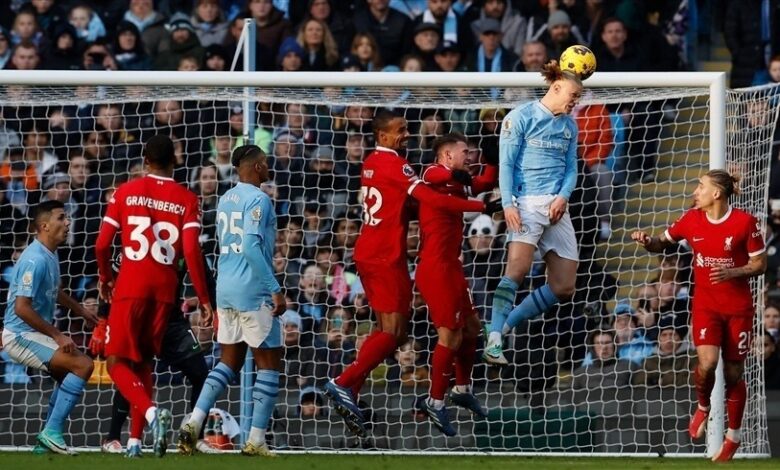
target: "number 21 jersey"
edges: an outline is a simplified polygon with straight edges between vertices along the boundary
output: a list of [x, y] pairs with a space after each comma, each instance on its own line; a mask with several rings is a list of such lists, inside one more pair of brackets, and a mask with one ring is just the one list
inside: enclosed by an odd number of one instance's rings
[[378, 146], [364, 161], [361, 174], [361, 194], [363, 205], [363, 224], [355, 248], [354, 261], [375, 264], [392, 264], [406, 259], [406, 240], [409, 216], [406, 204], [407, 198], [421, 181], [406, 160], [401, 157], [393, 150]]
[[200, 230], [200, 208], [196, 195], [169, 178], [148, 175], [121, 185], [110, 200], [103, 220], [121, 230], [122, 260], [113, 295], [116, 300], [132, 298], [139, 299], [152, 299], [171, 304], [177, 300], [178, 274], [177, 266], [182, 254], [182, 239], [184, 230]]

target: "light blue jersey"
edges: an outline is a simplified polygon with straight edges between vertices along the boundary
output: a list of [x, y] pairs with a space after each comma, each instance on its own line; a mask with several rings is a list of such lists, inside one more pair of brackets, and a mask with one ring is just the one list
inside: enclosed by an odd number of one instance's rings
[[499, 148], [499, 185], [503, 207], [508, 207], [512, 205], [514, 197], [548, 195], [559, 195], [568, 201], [575, 186], [577, 175], [577, 126], [571, 115], [561, 114], [556, 116], [539, 101], [533, 101], [519, 106], [507, 114], [502, 123]]
[[235, 309], [242, 312], [259, 310], [262, 304], [271, 304], [270, 295], [281, 291], [274, 274], [273, 259], [276, 231], [276, 218], [270, 197], [253, 185], [239, 182], [220, 198], [217, 209], [218, 237], [220, 250], [216, 290], [218, 307], [224, 309]]
[[32, 307], [44, 320], [50, 323], [53, 321], [60, 282], [60, 272], [58, 255], [51, 251], [36, 239], [23, 251], [13, 269], [12, 280], [8, 294], [8, 298], [4, 321], [5, 328], [14, 333], [32, 332], [37, 331], [16, 315], [15, 310], [15, 301], [17, 297], [27, 297], [32, 299]]

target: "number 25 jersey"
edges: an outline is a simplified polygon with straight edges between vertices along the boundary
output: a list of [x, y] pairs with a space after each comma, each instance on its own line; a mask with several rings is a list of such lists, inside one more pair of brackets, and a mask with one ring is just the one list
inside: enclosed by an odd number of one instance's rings
[[184, 230], [200, 230], [200, 207], [196, 195], [169, 178], [148, 175], [119, 186], [110, 200], [103, 221], [114, 226], [121, 231], [122, 260], [113, 295], [116, 300], [131, 298], [153, 299], [173, 305], [178, 298], [178, 263], [182, 255]]
[[363, 224], [355, 247], [354, 260], [359, 262], [375, 264], [388, 264], [397, 263], [406, 258], [406, 241], [409, 217], [407, 205], [407, 198], [421, 181], [406, 160], [401, 157], [393, 150], [378, 146], [364, 161], [361, 173], [361, 195], [363, 206]]

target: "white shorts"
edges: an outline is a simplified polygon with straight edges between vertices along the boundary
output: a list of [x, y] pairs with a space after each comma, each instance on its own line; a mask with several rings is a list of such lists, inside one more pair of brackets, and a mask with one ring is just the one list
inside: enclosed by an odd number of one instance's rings
[[22, 365], [47, 372], [49, 372], [49, 364], [54, 354], [59, 346], [52, 338], [39, 332], [29, 332], [15, 333], [7, 329], [3, 330], [2, 339], [3, 347], [12, 360]]
[[550, 195], [542, 196], [526, 196], [516, 199], [514, 204], [519, 209], [522, 221], [521, 232], [515, 232], [509, 231], [506, 238], [507, 242], [521, 242], [537, 247], [543, 257], [547, 252], [552, 251], [562, 258], [579, 261], [579, 257], [575, 232], [568, 211], [564, 213], [563, 217], [555, 224], [550, 224], [549, 213], [549, 206], [556, 196]]
[[259, 348], [268, 349], [282, 347], [282, 329], [281, 319], [272, 315], [271, 308], [267, 305], [263, 305], [260, 310], [243, 312], [233, 309], [217, 309], [218, 323], [217, 341], [221, 344], [235, 344], [243, 342], [252, 348]]

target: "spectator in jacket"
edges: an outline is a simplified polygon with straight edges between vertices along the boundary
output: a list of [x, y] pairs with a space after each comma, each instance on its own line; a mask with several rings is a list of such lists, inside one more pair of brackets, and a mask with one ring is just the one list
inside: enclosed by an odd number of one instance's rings
[[436, 64], [434, 58], [435, 51], [441, 39], [441, 33], [439, 27], [434, 23], [420, 23], [415, 28], [414, 32], [412, 53], [416, 56], [422, 59], [424, 65], [422, 70], [429, 71], [436, 70]]
[[52, 38], [52, 45], [47, 52], [44, 59], [47, 69], [56, 70], [79, 70], [81, 67], [81, 59], [78, 50], [78, 38], [75, 30], [71, 25], [63, 23], [56, 26]]
[[7, 30], [0, 25], [0, 69], [5, 68], [6, 64], [10, 63], [10, 59], [12, 54], [12, 50], [11, 45], [10, 36]]
[[439, 28], [442, 40], [448, 40], [457, 43], [461, 51], [470, 51], [475, 47], [472, 34], [468, 23], [452, 9], [453, 0], [428, 0], [428, 8], [420, 15], [415, 20], [415, 25], [426, 23], [435, 23]]
[[353, 18], [356, 32], [369, 32], [376, 40], [384, 63], [390, 65], [399, 65], [400, 59], [409, 49], [410, 38], [412, 37], [412, 23], [410, 18], [396, 10], [389, 7], [389, 0], [366, 0], [367, 8], [356, 12]]
[[544, 64], [547, 63], [548, 59], [546, 46], [541, 41], [528, 41], [523, 44], [520, 62], [515, 66], [515, 71], [526, 72], [540, 72]]
[[187, 56], [193, 57], [197, 59], [199, 63], [203, 63], [205, 53], [204, 49], [200, 44], [194, 28], [190, 22], [187, 16], [181, 13], [178, 13], [172, 16], [170, 23], [166, 26], [170, 32], [169, 41], [170, 46], [168, 50], [159, 54], [155, 61], [155, 70], [177, 70], [182, 57]]
[[277, 63], [281, 71], [298, 71], [302, 70], [305, 53], [303, 49], [293, 37], [289, 37], [284, 40], [280, 47], [277, 57]]
[[579, 33], [578, 29], [572, 26], [571, 20], [568, 14], [560, 9], [550, 14], [547, 24], [547, 28], [538, 39], [543, 42], [547, 48], [547, 52], [549, 57], [557, 59], [565, 49], [573, 45], [582, 44], [585, 42]]
[[612, 196], [613, 174], [607, 165], [607, 160], [614, 146], [614, 141], [610, 115], [608, 109], [602, 104], [584, 106], [575, 111], [575, 120], [578, 127], [578, 144], [577, 151], [580, 157], [585, 161], [589, 175], [597, 190], [597, 214], [600, 220], [600, 230], [599, 234], [601, 241], [606, 241], [610, 235], [610, 215], [612, 211]]
[[200, 42], [203, 47], [207, 47], [214, 44], [223, 44], [228, 31], [228, 22], [226, 21], [218, 0], [198, 0], [192, 15], [191, 21]]
[[353, 23], [350, 18], [345, 17], [340, 11], [334, 10], [332, 0], [308, 0], [307, 11], [307, 16], [321, 21], [327, 25], [336, 42], [339, 53], [343, 55], [349, 51], [355, 32]]
[[622, 20], [613, 17], [605, 20], [601, 30], [601, 39], [603, 43], [603, 47], [596, 48], [594, 52], [597, 58], [599, 72], [600, 71], [623, 72], [638, 71], [642, 70], [642, 60], [640, 55], [633, 45], [627, 42], [628, 38], [628, 32], [625, 25]]
[[[511, 3], [506, 0], [486, 0], [483, 5], [479, 13], [479, 21], [488, 18], [492, 18], [500, 22], [502, 36], [501, 43], [503, 47], [517, 55], [521, 54], [522, 48], [526, 38], [527, 28], [527, 23], [525, 19], [513, 10]], [[472, 22], [471, 27], [476, 41], [479, 41], [480, 32], [475, 28], [476, 22]]]
[[5, 67], [6, 69], [21, 70], [33, 70], [37, 69], [40, 63], [40, 56], [37, 47], [31, 41], [25, 41], [18, 44], [14, 49], [10, 60]]
[[572, 387], [583, 395], [576, 402], [589, 403], [614, 400], [617, 389], [627, 386], [631, 380], [631, 375], [634, 368], [630, 360], [618, 359], [616, 355], [615, 336], [612, 331], [596, 331], [591, 334], [589, 344], [593, 359], [591, 363], [580, 367], [573, 371]]
[[662, 321], [659, 327], [659, 332], [657, 352], [645, 360], [641, 369], [635, 372], [631, 382], [635, 385], [642, 385], [650, 387], [689, 387], [693, 385], [693, 371], [696, 364], [695, 352], [688, 353], [688, 344], [684, 343], [680, 331], [676, 329], [674, 323], [670, 319]]
[[116, 36], [112, 47], [116, 62], [120, 70], [151, 70], [152, 66], [152, 61], [146, 52], [141, 34], [137, 27], [132, 23], [123, 19], [117, 27]]
[[256, 36], [258, 45], [257, 50], [258, 57], [257, 64], [257, 70], [273, 70], [274, 66], [274, 58], [284, 38], [289, 37], [292, 33], [292, 26], [288, 20], [284, 18], [284, 13], [273, 6], [272, 0], [249, 0], [247, 3], [248, 13], [257, 22], [257, 34]]
[[[725, 19], [724, 32], [725, 41], [732, 58], [731, 80], [730, 85], [735, 88], [749, 86], [755, 73], [765, 68], [771, 56], [780, 52], [780, 35], [778, 29], [780, 18], [780, 0], [745, 0], [743, 1], [732, 1], [728, 3]], [[766, 1], [768, 8], [763, 8]]]
[[146, 51], [150, 57], [155, 58], [161, 50], [161, 46], [168, 33], [165, 26], [166, 20], [165, 16], [153, 10], [153, 4], [152, 0], [130, 0], [129, 8], [125, 13], [123, 19], [132, 23], [137, 27], [141, 34]]
[[462, 56], [457, 44], [450, 41], [442, 41], [437, 48], [434, 55], [434, 59], [439, 71], [447, 72], [460, 71], [465, 71], [466, 67], [461, 65], [461, 60]]
[[518, 60], [517, 56], [511, 51], [504, 48], [501, 43], [502, 37], [501, 26], [498, 20], [491, 18], [484, 18], [473, 23], [472, 27], [479, 32], [479, 46], [475, 53], [467, 60], [467, 68], [472, 71], [485, 72], [503, 72], [512, 71]]
[[311, 18], [302, 23], [296, 38], [299, 45], [303, 48], [305, 53], [304, 60], [303, 69], [310, 71], [323, 71], [334, 70], [339, 58], [338, 49], [335, 41], [326, 24], [319, 20]]

